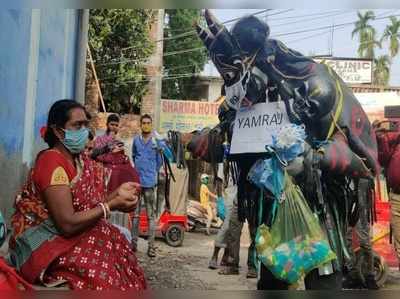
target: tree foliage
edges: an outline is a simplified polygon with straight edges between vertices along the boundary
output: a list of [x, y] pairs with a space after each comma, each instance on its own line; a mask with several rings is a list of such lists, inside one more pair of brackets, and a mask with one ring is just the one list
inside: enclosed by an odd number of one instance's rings
[[382, 55], [375, 59], [374, 60], [373, 76], [374, 80], [374, 84], [386, 86], [388, 85], [390, 77], [390, 69], [391, 61], [389, 56], [387, 55]]
[[120, 113], [127, 113], [138, 112], [142, 98], [146, 94], [148, 81], [144, 65], [145, 61], [152, 53], [154, 48], [154, 44], [149, 37], [150, 26], [155, 15], [153, 10], [147, 9], [94, 9], [90, 11], [89, 28], [89, 45], [91, 49], [96, 68], [97, 75], [100, 81], [101, 87], [107, 110]]
[[354, 30], [352, 32], [352, 39], [356, 35], [358, 35], [359, 43], [358, 53], [359, 57], [363, 58], [374, 59], [375, 57], [375, 48], [378, 47], [380, 48], [381, 46], [380, 42], [376, 40], [376, 30], [369, 22], [375, 19], [375, 15], [373, 11], [368, 11], [363, 14], [358, 11], [358, 20], [356, 21]]
[[400, 32], [400, 20], [393, 16], [391, 16], [390, 19], [391, 23], [387, 25], [383, 33], [383, 35], [381, 40], [384, 41], [388, 40], [389, 42], [389, 49], [391, 58], [394, 58], [399, 52]]
[[199, 19], [201, 11], [197, 9], [168, 9], [165, 11], [166, 19], [164, 33], [164, 75], [162, 87], [162, 97], [166, 99], [190, 99], [194, 97], [193, 91], [193, 87], [196, 81], [196, 75], [202, 71], [207, 60], [207, 53], [205, 49], [197, 49], [203, 47], [201, 40], [197, 37], [192, 24]]
[[[392, 59], [399, 53], [400, 31], [400, 20], [398, 20], [393, 16], [390, 17], [391, 23], [387, 25], [379, 42], [376, 38], [376, 30], [370, 23], [370, 21], [375, 20], [375, 14], [371, 11], [367, 11], [363, 14], [358, 11], [358, 19], [355, 24], [355, 27], [352, 33], [352, 37], [358, 34], [359, 40], [359, 44], [358, 53], [361, 58], [368, 58], [373, 60], [373, 84], [386, 86], [389, 84]], [[376, 48], [382, 48], [382, 43], [389, 40], [389, 47], [388, 51], [390, 55], [382, 55], [376, 58], [375, 53]]]

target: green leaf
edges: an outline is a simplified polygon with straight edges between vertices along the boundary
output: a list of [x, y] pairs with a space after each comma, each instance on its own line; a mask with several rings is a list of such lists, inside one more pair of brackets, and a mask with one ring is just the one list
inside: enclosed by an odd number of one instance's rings
[[[163, 78], [162, 91], [162, 97], [170, 99], [194, 99], [195, 95], [193, 91], [194, 79], [196, 76], [196, 72], [200, 72], [204, 67], [207, 61], [207, 52], [203, 51], [181, 52], [185, 50], [204, 47], [201, 41], [194, 32], [193, 23], [200, 18], [201, 11], [197, 9], [166, 9], [166, 23], [163, 37], [168, 39], [164, 41], [164, 53], [178, 53], [175, 55], [169, 55], [164, 57], [164, 74], [167, 76]], [[186, 33], [192, 31], [192, 33]]]
[[[147, 82], [142, 80], [142, 75], [146, 73], [145, 69], [142, 63], [145, 60], [153, 53], [155, 43], [150, 40], [149, 35], [150, 26], [154, 17], [154, 10], [146, 9], [94, 9], [90, 10], [89, 27], [89, 44], [91, 48], [93, 58], [95, 62], [97, 75], [102, 83], [102, 90], [107, 109], [119, 113], [130, 113], [139, 109], [141, 101], [147, 90]], [[123, 61], [139, 59], [141, 63], [127, 62]], [[135, 101], [130, 101], [131, 98], [135, 98]]]

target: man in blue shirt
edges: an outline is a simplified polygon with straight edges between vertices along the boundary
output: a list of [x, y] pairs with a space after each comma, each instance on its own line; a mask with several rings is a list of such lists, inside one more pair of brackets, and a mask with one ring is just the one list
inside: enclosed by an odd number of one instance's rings
[[[158, 182], [158, 173], [162, 164], [162, 150], [153, 134], [152, 125], [152, 119], [150, 115], [144, 114], [140, 120], [142, 134], [133, 138], [132, 151], [132, 157], [139, 175], [142, 189], [142, 198], [144, 202], [147, 214], [149, 225], [148, 248], [147, 253], [149, 257], [155, 257], [156, 254], [154, 244], [156, 225], [156, 197], [155, 188]], [[132, 226], [132, 241], [133, 249], [137, 250], [138, 231], [139, 225], [140, 203], [135, 213]]]

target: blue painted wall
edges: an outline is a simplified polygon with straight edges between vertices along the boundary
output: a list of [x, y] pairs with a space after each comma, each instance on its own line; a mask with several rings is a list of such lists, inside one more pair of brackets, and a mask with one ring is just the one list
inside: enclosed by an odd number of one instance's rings
[[39, 132], [40, 127], [46, 123], [48, 110], [52, 103], [56, 100], [64, 98], [74, 98], [74, 92], [75, 57], [76, 41], [76, 12], [69, 10], [45, 10], [41, 12], [41, 32], [47, 32], [48, 28], [52, 28], [51, 34], [42, 34], [40, 38], [38, 78], [36, 107], [35, 132]]
[[29, 49], [31, 14], [29, 10], [25, 11], [19, 10], [0, 10], [0, 28], [2, 28], [0, 35], [0, 75], [0, 139], [1, 145], [8, 155], [22, 150], [22, 145], [24, 133], [25, 104], [26, 92], [27, 68], [29, 57]]
[[7, 219], [11, 215], [14, 195], [24, 180], [27, 172], [39, 149], [43, 148], [44, 144], [39, 135], [39, 129], [46, 123], [48, 111], [52, 103], [59, 99], [74, 97], [77, 68], [76, 64], [78, 52], [78, 40], [80, 15], [78, 10], [64, 9], [43, 9], [37, 10], [22, 9], [18, 10], [0, 10], [0, 146], [0, 209]]

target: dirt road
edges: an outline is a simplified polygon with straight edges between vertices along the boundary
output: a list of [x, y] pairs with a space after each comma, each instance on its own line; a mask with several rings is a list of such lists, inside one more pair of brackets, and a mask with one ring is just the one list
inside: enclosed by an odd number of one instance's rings
[[203, 232], [185, 233], [185, 238], [183, 246], [178, 248], [169, 247], [161, 240], [156, 243], [159, 253], [157, 257], [153, 259], [148, 258], [145, 252], [147, 248], [147, 242], [141, 238], [139, 242], [138, 255], [139, 261], [145, 271], [150, 286], [154, 289], [162, 289], [164, 288], [194, 290], [256, 290], [256, 279], [246, 279], [247, 266], [246, 265], [249, 242], [245, 229], [241, 241], [241, 247], [240, 265], [241, 263], [240, 275], [227, 276], [217, 274], [218, 270], [212, 270], [208, 269], [208, 265], [209, 259], [212, 254], [213, 246], [215, 235], [207, 236]]
[[[138, 255], [139, 261], [145, 271], [149, 284], [152, 289], [173, 289], [196, 290], [256, 290], [256, 279], [246, 279], [247, 265], [246, 267], [247, 255], [247, 249], [249, 245], [248, 233], [245, 226], [242, 236], [241, 243], [240, 266], [241, 264], [240, 274], [231, 276], [219, 275], [217, 270], [212, 270], [208, 269], [208, 264], [213, 248], [213, 242], [215, 235], [207, 236], [200, 232], [190, 233], [186, 233], [184, 243], [182, 247], [176, 248], [170, 247], [161, 240], [157, 241], [158, 251], [158, 256], [153, 259], [148, 258], [145, 252], [147, 248], [147, 242], [141, 238], [139, 242]], [[400, 272], [396, 269], [392, 268], [384, 289], [400, 289]]]

